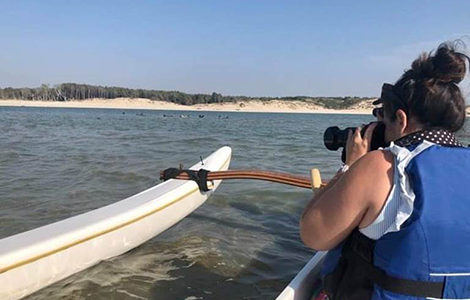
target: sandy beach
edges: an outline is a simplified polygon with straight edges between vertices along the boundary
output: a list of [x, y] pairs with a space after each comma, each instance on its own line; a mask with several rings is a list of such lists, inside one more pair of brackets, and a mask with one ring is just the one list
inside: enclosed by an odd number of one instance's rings
[[[272, 100], [267, 101], [253, 100], [235, 103], [222, 103], [198, 104], [190, 106], [161, 101], [153, 101], [148, 99], [138, 98], [124, 98], [106, 99], [97, 98], [88, 100], [63, 102], [57, 101], [38, 101], [12, 100], [0, 100], [0, 106], [29, 107], [47, 107], [70, 108], [98, 108], [121, 109], [138, 109], [161, 110], [201, 111], [241, 112], [258, 112], [281, 113], [307, 113], [330, 114], [370, 114], [373, 107], [372, 103], [375, 99], [366, 100], [356, 105], [350, 109], [327, 109], [309, 102]], [[470, 106], [466, 108], [467, 116], [470, 116]]]
[[162, 110], [204, 111], [247, 112], [295, 113], [324, 113], [347, 114], [370, 114], [373, 107], [372, 103], [375, 99], [366, 100], [362, 102], [350, 109], [343, 110], [327, 109], [309, 102], [272, 100], [268, 101], [253, 100], [249, 101], [234, 103], [224, 103], [198, 104], [189, 106], [176, 104], [175, 103], [138, 98], [97, 99], [97, 98], [88, 100], [60, 102], [58, 101], [36, 101], [14, 100], [0, 100], [0, 106], [31, 107], [48, 107], [71, 108], [100, 108], [123, 109], [139, 109]]

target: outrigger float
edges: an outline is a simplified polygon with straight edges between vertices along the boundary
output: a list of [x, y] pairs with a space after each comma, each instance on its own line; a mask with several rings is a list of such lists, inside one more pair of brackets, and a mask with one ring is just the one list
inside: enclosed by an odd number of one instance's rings
[[[326, 184], [321, 181], [320, 172], [316, 169], [312, 169], [310, 178], [286, 173], [252, 170], [228, 170], [232, 152], [230, 147], [222, 147], [199, 163], [187, 170], [170, 168], [161, 172], [160, 177], [164, 182], [133, 196], [110, 205], [51, 224], [5, 238], [0, 240], [0, 299], [12, 300], [24, 297], [38, 290], [107, 259], [124, 253], [138, 246], [172, 226], [198, 208], [215, 190], [224, 179], [246, 179], [265, 180], [310, 189], [320, 188]], [[297, 275], [275, 300], [307, 300], [312, 293], [313, 285], [319, 275], [321, 263], [326, 252], [318, 252]]]
[[[326, 186], [326, 182], [322, 182], [321, 176], [318, 169], [312, 169], [310, 177], [299, 176], [285, 173], [253, 170], [234, 170], [214, 172], [196, 172], [189, 170], [182, 170], [174, 168], [170, 168], [161, 172], [161, 179], [176, 178], [186, 180], [192, 180], [196, 181], [201, 189], [204, 190], [205, 182], [208, 180], [224, 179], [222, 180], [235, 179], [249, 179], [262, 180], [286, 184], [303, 188], [316, 189]], [[321, 286], [320, 274], [322, 263], [327, 252], [321, 251], [315, 254], [310, 260], [288, 285], [278, 296], [275, 300], [310, 300], [315, 289]]]
[[[0, 240], [0, 299], [9, 300], [22, 298], [42, 288], [94, 265], [101, 261], [124, 253], [138, 246], [172, 226], [202, 205], [219, 185], [221, 180], [210, 181], [210, 191], [201, 192], [197, 184], [192, 181], [171, 179], [128, 198], [107, 206], [51, 224], [5, 238]], [[219, 171], [228, 169], [231, 157], [231, 148], [223, 147], [189, 169], [196, 170], [203, 168], [209, 171]]]

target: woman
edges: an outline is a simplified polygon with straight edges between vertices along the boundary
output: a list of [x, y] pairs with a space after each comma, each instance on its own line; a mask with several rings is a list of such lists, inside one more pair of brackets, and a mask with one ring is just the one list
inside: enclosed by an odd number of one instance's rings
[[346, 148], [346, 164], [324, 189], [320, 190], [306, 207], [300, 222], [301, 237], [305, 244], [317, 250], [330, 250], [323, 266], [323, 293], [316, 299], [462, 299], [470, 297], [470, 150], [458, 143], [453, 134], [463, 127], [465, 119], [465, 101], [457, 84], [464, 78], [469, 57], [456, 51], [456, 44], [447, 43], [439, 46], [435, 54], [422, 54], [394, 85], [384, 84], [380, 100], [383, 105], [383, 121], [386, 127], [385, 137], [390, 146], [385, 149], [368, 152], [374, 125], [369, 127], [362, 138], [359, 128], [349, 136]]

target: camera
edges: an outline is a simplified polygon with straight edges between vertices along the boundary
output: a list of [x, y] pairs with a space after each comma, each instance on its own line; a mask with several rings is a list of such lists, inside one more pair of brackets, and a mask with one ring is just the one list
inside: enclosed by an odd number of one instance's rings
[[[354, 127], [350, 127], [342, 129], [336, 126], [326, 128], [324, 135], [324, 143], [325, 147], [329, 150], [335, 151], [342, 147], [343, 147], [342, 157], [342, 161], [345, 162], [345, 148], [348, 137], [348, 133], [350, 130], [354, 132], [356, 128]], [[370, 151], [375, 150], [379, 148], [388, 146], [388, 143], [385, 142], [385, 124], [379, 121], [373, 132], [370, 147]], [[372, 123], [370, 123], [361, 129], [361, 136], [363, 137], [366, 130]]]

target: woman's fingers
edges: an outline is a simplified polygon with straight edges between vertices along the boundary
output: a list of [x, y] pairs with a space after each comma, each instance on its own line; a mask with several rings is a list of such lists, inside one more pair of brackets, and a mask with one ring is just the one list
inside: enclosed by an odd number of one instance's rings
[[376, 128], [377, 124], [375, 121], [374, 123], [372, 123], [367, 127], [365, 132], [364, 135], [364, 141], [367, 147], [368, 152], [370, 150], [370, 146], [374, 130]]
[[354, 142], [356, 143], [360, 143], [362, 139], [361, 133], [359, 132], [361, 132], [361, 128], [359, 127], [357, 127], [354, 132], [353, 137]]
[[372, 123], [367, 127], [364, 135], [364, 139], [368, 140], [369, 142], [371, 141], [373, 132], [377, 125], [377, 124], [378, 123], [374, 122]]
[[350, 130], [348, 130], [348, 135], [346, 143], [346, 147], [350, 147], [351, 144], [353, 140], [353, 137], [354, 131]]
[[363, 136], [361, 136], [362, 127], [357, 127], [354, 131], [350, 130], [348, 133], [348, 139], [346, 145], [346, 162], [349, 166], [364, 155], [370, 150], [370, 146], [374, 129], [378, 124], [374, 122], [369, 125], [366, 129]]

